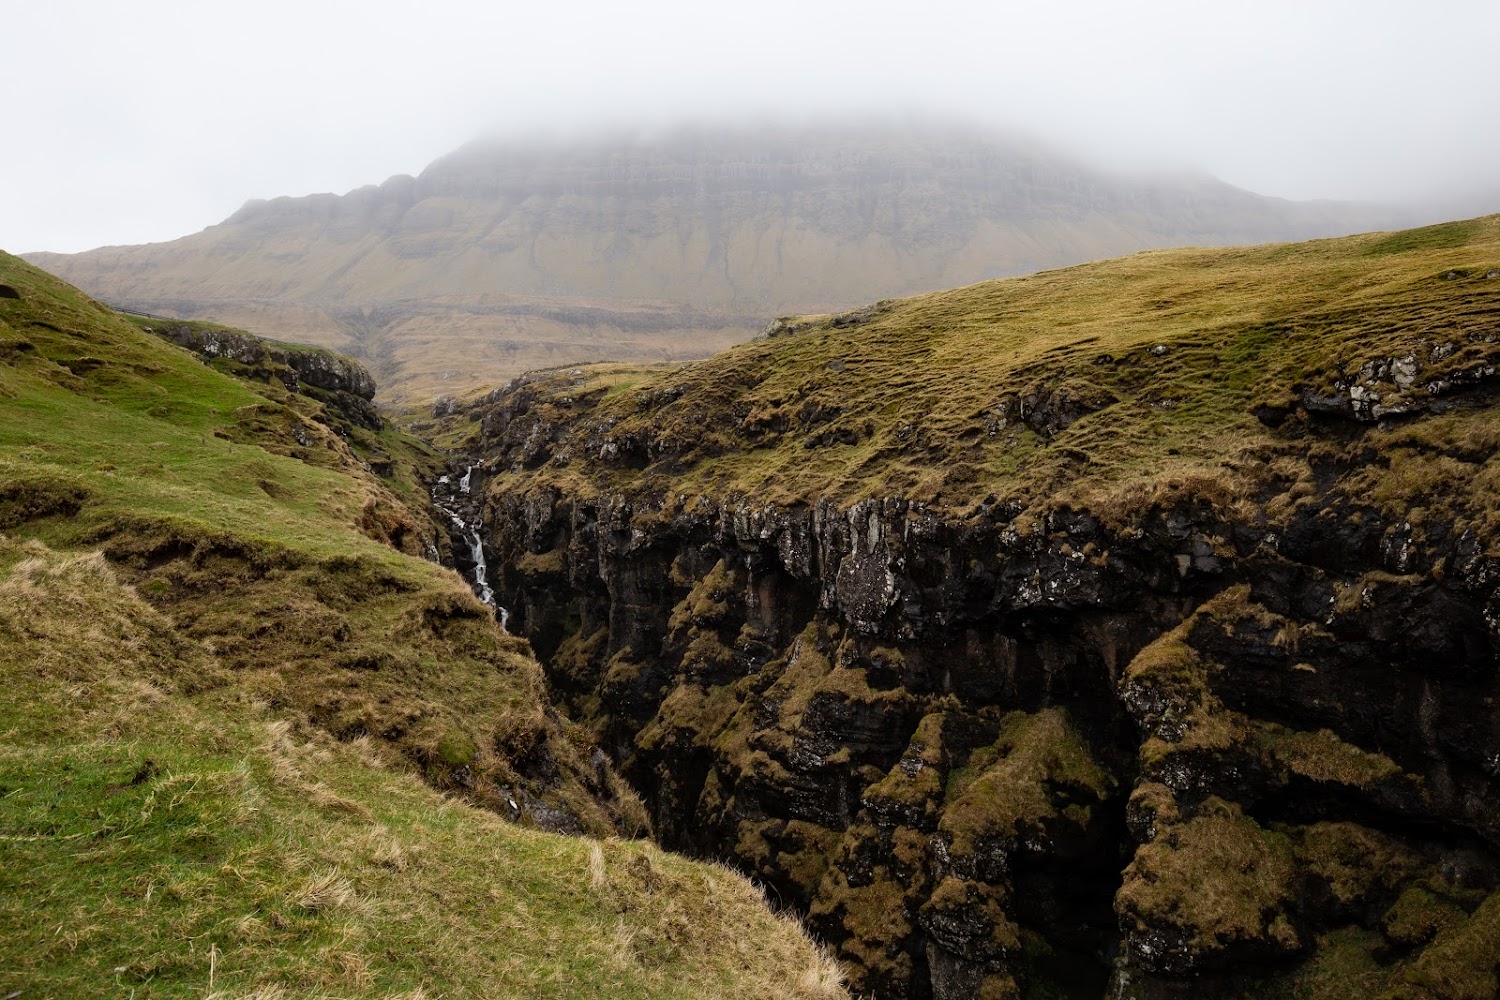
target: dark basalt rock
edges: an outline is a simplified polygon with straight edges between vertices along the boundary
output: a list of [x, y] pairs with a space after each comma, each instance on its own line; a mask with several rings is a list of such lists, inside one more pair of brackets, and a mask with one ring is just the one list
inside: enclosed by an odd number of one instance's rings
[[[1299, 389], [1296, 404], [1309, 415], [1371, 423], [1448, 412], [1458, 408], [1471, 408], [1491, 402], [1500, 386], [1500, 371], [1487, 354], [1466, 365], [1458, 342], [1446, 341], [1435, 344], [1423, 341], [1418, 349], [1403, 355], [1369, 360], [1353, 370], [1342, 369], [1327, 387]], [[1280, 427], [1289, 409], [1266, 405], [1259, 408], [1256, 416], [1269, 426]], [[1489, 343], [1484, 335], [1471, 335], [1471, 343]]]
[[[1142, 506], [1123, 526], [1082, 508], [1014, 509], [989, 501], [959, 513], [889, 497], [776, 506], [736, 496], [491, 491], [485, 517], [511, 629], [532, 640], [560, 700], [597, 731], [652, 810], [657, 838], [671, 848], [726, 859], [766, 884], [852, 967], [855, 990], [881, 997], [1018, 996], [1031, 986], [1128, 999], [1276, 990], [1338, 933], [1368, 941], [1373, 966], [1417, 960], [1440, 939], [1445, 961], [1492, 962], [1463, 952], [1457, 939], [1409, 929], [1410, 893], [1427, 893], [1483, 942], [1484, 900], [1500, 887], [1500, 672], [1500, 560], [1481, 520], [1452, 527], [1384, 512], [1347, 485], [1361, 466], [1311, 468], [1313, 491], [1271, 515], [1271, 500], [1222, 507], [1184, 491]], [[565, 461], [576, 440], [540, 415], [524, 381], [493, 397], [483, 419], [493, 467], [527, 468]], [[1358, 380], [1419, 392], [1425, 372], [1403, 356], [1377, 363]], [[605, 464], [660, 459], [664, 445], [614, 439], [588, 442]], [[1341, 401], [1327, 410], [1340, 420], [1365, 418]], [[1069, 412], [1055, 400], [1041, 426]]]

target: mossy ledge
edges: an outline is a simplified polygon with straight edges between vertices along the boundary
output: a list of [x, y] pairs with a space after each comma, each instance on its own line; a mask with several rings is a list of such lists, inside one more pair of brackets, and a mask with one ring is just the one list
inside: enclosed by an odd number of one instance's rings
[[[854, 988], [882, 997], [1077, 996], [1482, 996], [1495, 987], [1489, 918], [1500, 877], [1496, 652], [1500, 603], [1500, 216], [1414, 231], [1242, 249], [1156, 252], [775, 324], [766, 337], [697, 363], [653, 369], [599, 366], [534, 373], [443, 419], [446, 438], [482, 458], [489, 484], [484, 516], [504, 602], [547, 666], [549, 683], [639, 790], [664, 843], [735, 863], [798, 907], [854, 970]], [[1354, 870], [1360, 851], [1382, 860], [1373, 873]]]

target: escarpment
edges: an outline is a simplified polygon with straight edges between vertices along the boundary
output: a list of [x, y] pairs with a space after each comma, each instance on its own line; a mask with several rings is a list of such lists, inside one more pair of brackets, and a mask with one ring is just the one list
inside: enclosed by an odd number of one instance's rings
[[373, 401], [377, 382], [364, 366], [350, 358], [329, 350], [279, 343], [239, 330], [214, 324], [140, 316], [131, 317], [144, 330], [195, 353], [210, 362], [218, 362], [233, 374], [259, 381], [276, 381], [290, 393], [304, 393], [322, 402], [339, 419], [377, 432], [385, 426]]
[[498, 599], [545, 663], [553, 692], [597, 737], [644, 799], [664, 845], [729, 861], [766, 884], [850, 965], [854, 989], [882, 997], [1491, 996], [1500, 946], [1500, 677], [1499, 378], [1500, 284], [1477, 277], [1500, 258], [1500, 218], [1403, 233], [1253, 250], [1151, 254], [888, 304], [854, 315], [780, 324], [776, 335], [695, 364], [664, 370], [566, 369], [529, 376], [485, 398], [466, 415], [488, 484], [484, 516]]

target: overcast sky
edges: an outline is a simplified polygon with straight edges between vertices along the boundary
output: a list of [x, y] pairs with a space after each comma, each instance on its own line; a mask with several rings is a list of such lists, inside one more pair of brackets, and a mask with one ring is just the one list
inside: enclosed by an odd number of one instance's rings
[[1230, 5], [1162, 0], [1091, 2], [760, 0], [739, 5], [667, 0], [543, 2], [261, 0], [240, 4], [179, 0], [0, 0], [0, 247], [14, 252], [168, 240], [222, 220], [248, 199], [347, 190], [421, 168], [481, 132], [663, 123], [680, 117], [927, 111], [1025, 131], [1105, 165], [1202, 170], [1257, 192], [1287, 197], [1409, 201], [1464, 198], [1500, 212], [1500, 1], [1270, 0]]

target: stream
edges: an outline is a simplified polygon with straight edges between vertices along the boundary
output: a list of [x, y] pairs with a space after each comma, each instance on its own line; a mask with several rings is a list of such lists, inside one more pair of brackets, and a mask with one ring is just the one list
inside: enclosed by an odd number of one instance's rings
[[431, 495], [433, 504], [449, 518], [455, 537], [467, 546], [469, 560], [472, 565], [470, 576], [473, 589], [480, 600], [494, 609], [502, 628], [507, 627], [508, 611], [496, 604], [494, 593], [489, 581], [488, 567], [482, 539], [482, 498], [473, 493], [471, 487], [475, 466], [471, 464], [466, 467], [463, 475], [455, 480], [451, 474], [441, 475], [432, 486]]

